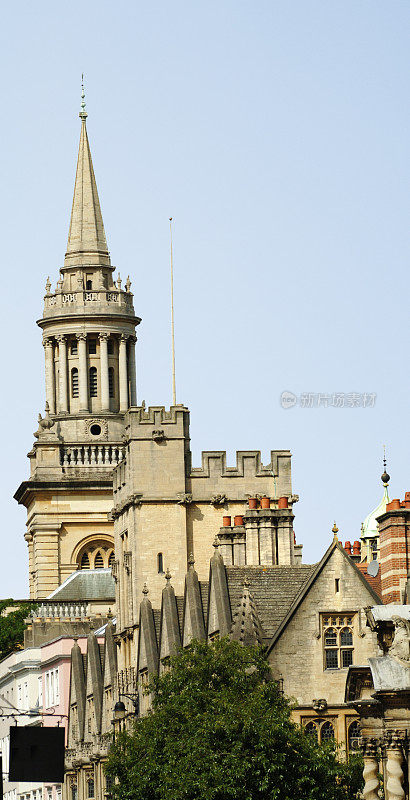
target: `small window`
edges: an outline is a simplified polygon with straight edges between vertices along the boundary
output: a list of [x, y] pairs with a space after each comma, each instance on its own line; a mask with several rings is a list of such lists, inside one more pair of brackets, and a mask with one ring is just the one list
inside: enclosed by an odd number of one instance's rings
[[350, 754], [360, 749], [360, 742], [361, 732], [360, 725], [358, 720], [354, 720], [349, 726], [348, 731], [348, 750]]
[[[323, 634], [324, 658], [324, 669], [333, 669], [348, 668], [353, 662], [353, 629], [350, 627], [353, 623], [353, 617], [342, 615], [335, 617], [329, 617], [325, 616], [322, 618], [324, 627]], [[331, 627], [326, 626], [331, 622]]]
[[87, 781], [87, 798], [91, 799], [94, 798], [94, 779], [90, 777]]
[[157, 558], [157, 569], [159, 574], [163, 574], [164, 573], [163, 564], [163, 555], [162, 553], [158, 553]]
[[71, 354], [73, 355], [77, 355], [78, 351], [78, 343], [77, 339], [73, 339], [72, 341], [71, 339]]
[[320, 731], [321, 735], [321, 743], [335, 739], [333, 724], [329, 721], [323, 723]]
[[71, 381], [72, 397], [78, 397], [79, 395], [79, 385], [78, 370], [75, 366], [71, 371]]
[[340, 580], [341, 579], [337, 578], [335, 580], [335, 593], [339, 593], [340, 587]]
[[114, 562], [114, 551], [111, 551], [110, 555], [109, 556], [108, 563], [109, 567], [113, 567], [112, 566]]
[[109, 397], [114, 397], [114, 368], [109, 366], [108, 371], [109, 392]]
[[94, 436], [99, 436], [101, 433], [101, 427], [99, 424], [95, 423], [96, 424], [91, 425], [90, 429], [90, 433]]
[[81, 559], [81, 569], [90, 569], [90, 564], [89, 557], [87, 553], [84, 553]]
[[114, 353], [114, 343], [112, 338], [108, 338], [107, 347], [108, 355], [113, 355]]
[[95, 338], [92, 338], [88, 339], [88, 351], [90, 355], [95, 355], [97, 350], [96, 351], [97, 345], [97, 341]]
[[97, 371], [96, 367], [91, 367], [89, 371], [90, 394], [90, 397], [97, 397]]
[[86, 289], [87, 291], [92, 290], [92, 281], [91, 279], [87, 279], [86, 282]]
[[314, 721], [310, 721], [310, 722], [306, 724], [305, 729], [306, 733], [310, 735], [315, 737], [316, 741], [318, 741], [318, 731], [316, 723]]
[[104, 568], [104, 564], [102, 555], [100, 551], [98, 551], [95, 557], [94, 564], [94, 568], [97, 569], [102, 569]]

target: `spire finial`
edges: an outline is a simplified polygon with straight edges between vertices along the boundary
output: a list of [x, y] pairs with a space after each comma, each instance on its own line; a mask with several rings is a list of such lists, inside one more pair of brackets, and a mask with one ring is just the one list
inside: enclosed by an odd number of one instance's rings
[[142, 594], [143, 592], [144, 596], [147, 596], [149, 592], [149, 591], [146, 583], [145, 582], [142, 590]]
[[334, 523], [332, 530], [334, 539], [334, 541], [338, 541], [338, 537], [337, 535], [339, 530], [337, 526], [335, 520]]
[[387, 473], [386, 466], [386, 447], [387, 446], [383, 445], [383, 465], [384, 469], [383, 473], [381, 477], [381, 480], [385, 487], [388, 485], [390, 478], [389, 474]]
[[219, 547], [219, 540], [217, 536], [216, 535], [213, 542], [213, 546], [215, 549], [215, 553]]
[[169, 585], [169, 581], [170, 581], [172, 576], [171, 575], [169, 568], [167, 568], [165, 575], [166, 576], [164, 576], [167, 582], [167, 585]]
[[79, 116], [84, 122], [87, 117], [85, 98], [84, 83], [84, 75], [82, 72], [81, 89], [81, 109], [79, 113]]
[[188, 566], [193, 568], [195, 563], [195, 561], [193, 553], [191, 552], [188, 559]]

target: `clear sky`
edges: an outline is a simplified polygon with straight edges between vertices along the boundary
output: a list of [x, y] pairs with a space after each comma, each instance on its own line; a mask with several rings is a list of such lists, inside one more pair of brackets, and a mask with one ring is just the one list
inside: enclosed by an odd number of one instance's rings
[[[55, 283], [65, 252], [80, 127], [79, 112], [81, 71], [85, 72], [89, 135], [106, 231], [113, 263], [132, 278], [136, 313], [142, 317], [138, 345], [138, 391], [147, 404], [170, 404], [169, 215], [174, 218], [177, 400], [190, 406], [194, 464], [199, 465], [201, 450], [226, 449], [233, 465], [236, 449], [261, 449], [266, 464], [271, 449], [289, 448], [293, 455], [293, 486], [301, 501], [295, 506], [295, 530], [307, 563], [318, 559], [330, 542], [335, 518], [343, 540], [359, 538], [361, 521], [381, 498], [382, 444], [387, 446], [392, 498], [409, 490], [408, 248], [409, 190], [409, 57], [410, 5], [408, 0], [262, 0], [152, 1], [20, 2], [3, 4], [0, 44], [2, 103], [1, 149], [2, 365], [1, 595], [19, 597], [27, 595], [25, 512], [11, 497], [30, 470], [26, 454], [31, 447], [38, 413], [44, 409], [44, 354], [35, 320], [41, 316], [46, 276]], [[351, 393], [366, 394], [367, 407], [326, 406], [338, 392], [346, 404]], [[326, 395], [319, 407], [301, 407], [301, 394]], [[284, 410], [279, 402], [282, 391], [294, 392], [297, 404]]]

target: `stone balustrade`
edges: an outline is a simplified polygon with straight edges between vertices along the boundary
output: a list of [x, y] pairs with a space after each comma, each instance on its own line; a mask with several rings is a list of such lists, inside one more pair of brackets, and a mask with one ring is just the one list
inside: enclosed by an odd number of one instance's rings
[[82, 620], [89, 618], [90, 612], [89, 607], [87, 603], [54, 603], [50, 602], [44, 603], [43, 602], [30, 612], [30, 620], [42, 621], [65, 620], [75, 621], [76, 620]]
[[113, 309], [120, 307], [128, 309], [132, 312], [133, 306], [133, 295], [129, 292], [125, 292], [114, 288], [113, 290], [100, 289], [87, 291], [86, 290], [60, 291], [46, 294], [44, 300], [44, 310], [46, 315], [48, 311], [52, 312], [56, 309], [67, 309], [75, 307], [91, 307], [94, 305], [103, 305], [107, 304]]
[[112, 469], [120, 463], [124, 456], [123, 448], [118, 445], [105, 444], [103, 445], [88, 445], [70, 446], [62, 446], [60, 455], [61, 465], [65, 468], [76, 468], [99, 467]]

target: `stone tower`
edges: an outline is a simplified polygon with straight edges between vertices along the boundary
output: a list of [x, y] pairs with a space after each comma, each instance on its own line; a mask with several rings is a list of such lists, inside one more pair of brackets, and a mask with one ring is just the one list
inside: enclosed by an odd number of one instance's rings
[[115, 281], [106, 239], [87, 133], [84, 91], [80, 113], [81, 129], [76, 176], [66, 256], [54, 291], [47, 279], [43, 316], [37, 323], [42, 330], [45, 359], [46, 412], [43, 419], [40, 415], [35, 444], [29, 454], [31, 469], [30, 479], [21, 484], [15, 495], [16, 500], [28, 509], [26, 538], [29, 549], [30, 593], [31, 598], [44, 598], [77, 568], [108, 568], [113, 561], [113, 522], [107, 518], [112, 506], [112, 469], [123, 457], [124, 416], [130, 406], [136, 406], [135, 327], [141, 320], [135, 316], [129, 277], [123, 289], [120, 277]]

